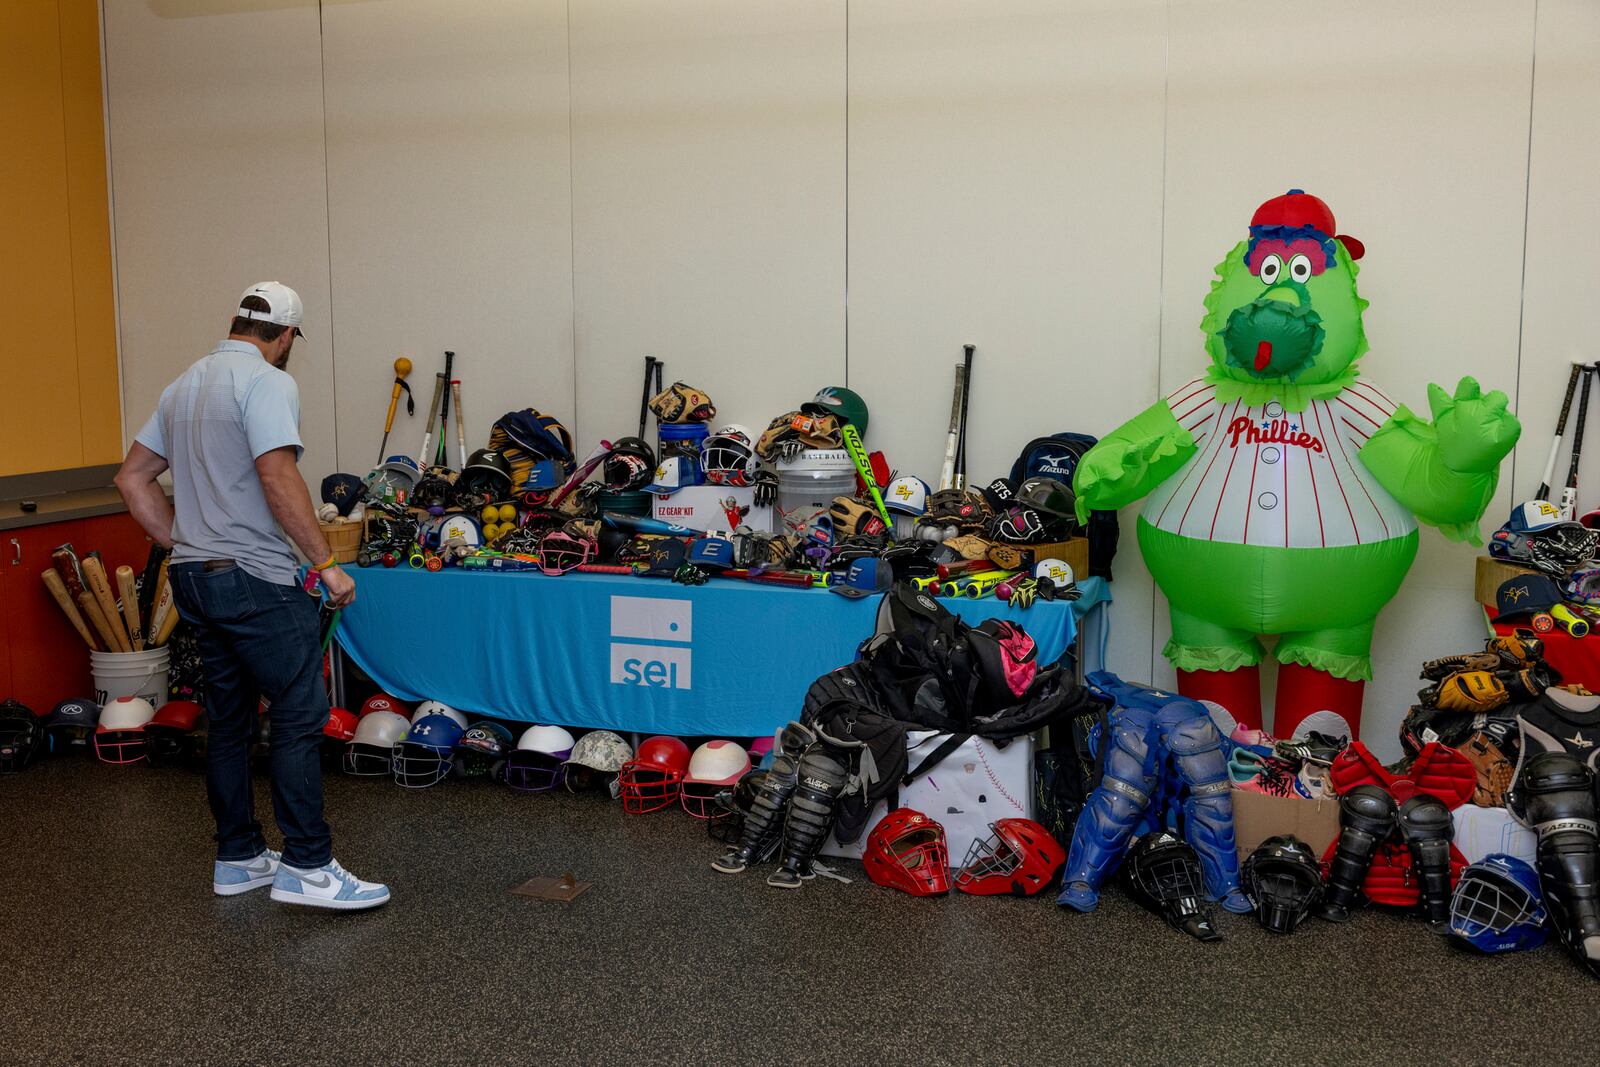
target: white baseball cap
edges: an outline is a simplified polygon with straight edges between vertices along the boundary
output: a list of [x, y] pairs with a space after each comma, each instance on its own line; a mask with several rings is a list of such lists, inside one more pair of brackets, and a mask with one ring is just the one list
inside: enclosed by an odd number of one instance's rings
[[882, 494], [886, 509], [900, 513], [915, 516], [923, 515], [926, 510], [926, 502], [929, 491], [928, 485], [919, 478], [908, 476], [895, 479]]
[[1040, 578], [1049, 578], [1056, 585], [1063, 586], [1072, 584], [1075, 580], [1075, 575], [1071, 566], [1065, 561], [1055, 557], [1049, 557], [1037, 562], [1033, 576]]
[[[266, 321], [274, 324], [292, 327], [298, 337], [305, 336], [300, 328], [303, 318], [303, 307], [301, 299], [296, 291], [276, 281], [268, 281], [250, 287], [241, 294], [237, 316], [248, 319]], [[246, 309], [243, 305], [248, 297], [256, 297], [268, 303], [268, 311]]]

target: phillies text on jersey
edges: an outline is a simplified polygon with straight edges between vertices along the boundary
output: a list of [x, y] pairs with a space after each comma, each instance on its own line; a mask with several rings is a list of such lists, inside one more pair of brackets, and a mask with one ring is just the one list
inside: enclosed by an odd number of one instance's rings
[[1276, 401], [1250, 407], [1242, 401], [1218, 402], [1214, 387], [1197, 378], [1174, 391], [1166, 400], [1177, 422], [1193, 434], [1197, 450], [1185, 465], [1151, 494], [1142, 511], [1144, 519], [1163, 531], [1201, 539], [1273, 547], [1312, 548], [1364, 544], [1403, 536], [1417, 529], [1413, 518], [1379, 483], [1357, 458], [1360, 448], [1393, 413], [1396, 405], [1380, 390], [1360, 379], [1330, 399], [1311, 401], [1303, 412], [1289, 413]]

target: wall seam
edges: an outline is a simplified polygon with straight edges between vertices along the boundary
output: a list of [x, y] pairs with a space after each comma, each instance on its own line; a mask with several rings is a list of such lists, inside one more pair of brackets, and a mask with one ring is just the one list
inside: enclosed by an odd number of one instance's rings
[[63, 173], [67, 182], [66, 210], [68, 233], [69, 267], [72, 306], [74, 391], [79, 425], [76, 460], [70, 466], [82, 466], [87, 463], [86, 426], [84, 415], [82, 387], [82, 341], [78, 327], [78, 314], [79, 306], [76, 246], [73, 237], [75, 231], [72, 190], [72, 165], [69, 129], [66, 60], [66, 39], [62, 24], [61, 0], [56, 0], [58, 87], [61, 105], [62, 127]]
[[[1525, 165], [1524, 200], [1521, 259], [1519, 278], [1519, 299], [1516, 362], [1511, 410], [1521, 411], [1520, 397], [1523, 374], [1523, 353], [1527, 292], [1527, 270], [1529, 235], [1529, 223], [1531, 212], [1531, 172], [1536, 95], [1539, 0], [1534, 0], [1530, 49], [1530, 57], [1527, 150]], [[1518, 448], [1514, 445], [1510, 458], [1512, 501], [1521, 499], [1516, 492], [1517, 456]], [[1576, 442], [1580, 449], [1583, 443]]]
[[[1172, 31], [1172, 0], [1168, 0], [1165, 7], [1161, 176], [1161, 190], [1159, 214], [1159, 234], [1157, 302], [1157, 379], [1154, 399], [1159, 399], [1162, 394], [1162, 379], [1164, 352], [1165, 283], [1166, 219], [1170, 114], [1170, 86]], [[1157, 588], [1152, 576], [1148, 673], [1146, 677], [1155, 678], [1157, 622]]]
[[108, 241], [110, 260], [114, 331], [116, 342], [117, 392], [119, 423], [119, 448], [125, 452], [128, 445], [127, 392], [123, 352], [124, 343], [120, 309], [120, 272], [117, 255], [117, 246], [114, 169], [112, 154], [112, 140], [111, 95], [109, 87], [109, 55], [104, 0], [96, 4], [99, 23], [100, 61], [103, 137], [106, 177]]
[[318, 0], [319, 60], [319, 87], [324, 155], [324, 186], [325, 238], [328, 278], [328, 323], [327, 327], [330, 379], [330, 393], [333, 415], [334, 470], [342, 469], [344, 465], [341, 460], [339, 407], [337, 397], [337, 368], [336, 351], [334, 281], [332, 257], [331, 190], [331, 169], [328, 147], [328, 115], [327, 111], [324, 6], [323, 0]]
[[575, 101], [573, 86], [572, 25], [571, 2], [567, 0], [565, 7], [566, 52], [568, 95], [569, 231], [569, 270], [571, 361], [572, 372], [571, 389], [572, 434], [574, 441], [580, 440], [579, 377], [578, 303], [576, 293], [577, 262], [578, 258], [575, 234], [576, 225], [574, 113]]

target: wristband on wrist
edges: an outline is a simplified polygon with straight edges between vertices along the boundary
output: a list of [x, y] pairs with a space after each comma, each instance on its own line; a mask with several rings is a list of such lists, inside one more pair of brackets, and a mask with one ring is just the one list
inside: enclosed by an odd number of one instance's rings
[[328, 567], [336, 565], [336, 555], [330, 552], [330, 555], [327, 560], [311, 569], [319, 572], [328, 568]]

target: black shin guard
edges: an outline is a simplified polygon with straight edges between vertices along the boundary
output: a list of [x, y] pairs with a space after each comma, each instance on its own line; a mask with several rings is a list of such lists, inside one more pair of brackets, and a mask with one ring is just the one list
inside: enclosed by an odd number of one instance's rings
[[1600, 836], [1597, 831], [1593, 773], [1575, 757], [1563, 752], [1545, 752], [1527, 758], [1517, 782], [1526, 820], [1538, 835], [1537, 855], [1539, 876], [1554, 928], [1570, 952], [1590, 970], [1600, 976]]
[[1419, 885], [1419, 906], [1426, 921], [1432, 926], [1438, 927], [1448, 923], [1451, 893], [1450, 852], [1454, 823], [1449, 810], [1439, 798], [1428, 794], [1415, 794], [1399, 810], [1398, 821], [1401, 834], [1408, 846]]
[[1347, 921], [1352, 910], [1361, 899], [1361, 888], [1379, 845], [1394, 829], [1397, 815], [1395, 802], [1391, 795], [1377, 786], [1361, 784], [1340, 797], [1340, 817], [1341, 829], [1337, 847], [1331, 861], [1324, 896], [1317, 913], [1320, 918], [1337, 922]]
[[756, 784], [754, 796], [746, 813], [739, 843], [711, 864], [714, 869], [723, 873], [741, 873], [750, 865], [763, 863], [772, 855], [782, 836], [785, 811], [799, 781], [799, 758], [785, 753], [776, 755], [761, 781]]
[[780, 869], [767, 879], [767, 885], [785, 888], [797, 888], [804, 879], [812, 876], [812, 861], [832, 826], [838, 800], [849, 781], [848, 767], [821, 745], [811, 748], [800, 761], [798, 785], [791, 798], [783, 832], [783, 850]]

